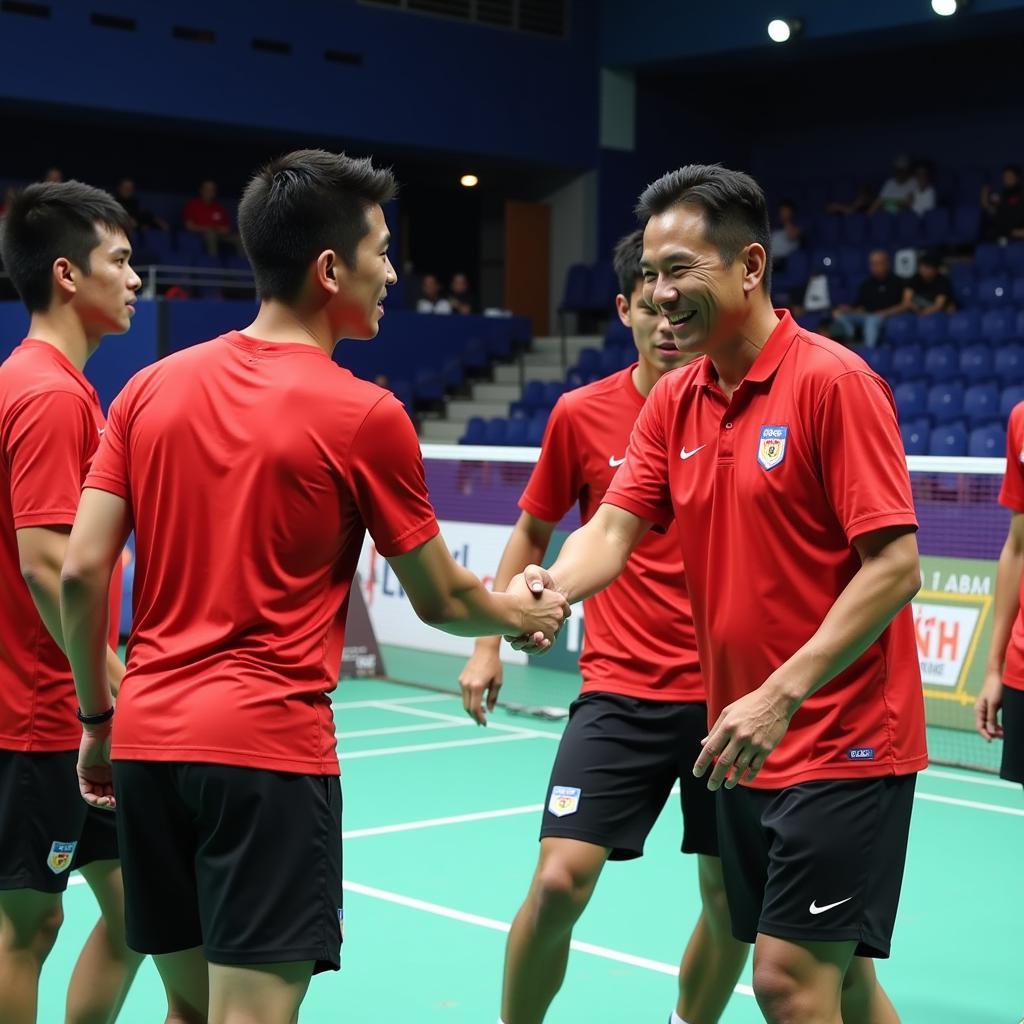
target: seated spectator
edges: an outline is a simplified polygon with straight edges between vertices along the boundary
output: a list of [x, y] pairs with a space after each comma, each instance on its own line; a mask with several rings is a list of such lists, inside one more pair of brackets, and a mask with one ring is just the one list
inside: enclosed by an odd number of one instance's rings
[[436, 275], [427, 272], [421, 280], [421, 295], [416, 305], [416, 311], [420, 313], [447, 314], [452, 313], [452, 307], [448, 299], [442, 296], [440, 282]]
[[996, 192], [987, 184], [982, 187], [981, 202], [984, 212], [982, 227], [982, 239], [989, 241], [999, 241], [1011, 239], [1024, 239], [1024, 194], [1021, 183], [1021, 168], [1014, 164], [1007, 164], [1002, 171], [1002, 189]]
[[454, 313], [465, 315], [479, 313], [479, 307], [476, 299], [470, 287], [468, 278], [466, 274], [460, 272], [453, 275], [449, 288], [448, 300]]
[[936, 191], [932, 182], [931, 169], [930, 165], [925, 162], [919, 162], [914, 168], [914, 178], [915, 190], [911, 204], [911, 208], [919, 215], [923, 215], [936, 207], [937, 201]]
[[907, 157], [901, 156], [894, 161], [893, 174], [883, 185], [878, 195], [867, 211], [870, 215], [882, 209], [888, 212], [895, 212], [912, 206], [917, 187], [917, 183], [911, 175], [911, 164]]
[[802, 241], [802, 231], [796, 220], [796, 206], [792, 201], [783, 199], [780, 203], [778, 210], [777, 221], [778, 225], [771, 233], [771, 248], [773, 264], [782, 264], [787, 257], [800, 248]]
[[826, 204], [826, 212], [832, 214], [839, 214], [846, 215], [854, 213], [866, 212], [872, 201], [872, 189], [868, 184], [862, 183], [857, 186], [856, 195], [850, 200], [833, 200]]
[[884, 250], [874, 250], [869, 255], [869, 277], [861, 284], [855, 306], [841, 305], [834, 310], [835, 336], [849, 340], [854, 338], [857, 328], [861, 330], [865, 344], [872, 349], [878, 344], [887, 317], [905, 310], [903, 299], [905, 281], [892, 273], [889, 253]]
[[240, 239], [233, 233], [228, 212], [225, 206], [217, 200], [217, 186], [213, 180], [205, 180], [200, 184], [197, 195], [186, 204], [183, 215], [184, 225], [186, 230], [203, 236], [209, 254], [215, 256], [219, 254], [222, 242], [232, 244], [241, 254]]
[[62, 170], [56, 166], [49, 166], [46, 171], [43, 178], [43, 182], [54, 183], [60, 183], [64, 181]]
[[9, 185], [5, 190], [3, 199], [0, 203], [0, 219], [4, 216], [17, 195], [17, 190], [15, 186]]
[[133, 229], [152, 229], [164, 231], [169, 230], [169, 224], [151, 211], [143, 209], [136, 194], [134, 180], [126, 177], [119, 181], [114, 191], [115, 197], [131, 218]]
[[904, 308], [921, 316], [951, 311], [953, 303], [951, 285], [941, 266], [941, 261], [936, 254], [926, 253], [918, 259], [917, 273], [906, 285], [903, 295]]

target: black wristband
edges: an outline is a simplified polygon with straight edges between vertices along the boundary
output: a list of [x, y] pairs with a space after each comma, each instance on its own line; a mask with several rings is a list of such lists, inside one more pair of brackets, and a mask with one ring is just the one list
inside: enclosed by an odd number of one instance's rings
[[114, 707], [112, 706], [105, 711], [94, 715], [87, 715], [83, 714], [80, 707], [76, 709], [76, 714], [78, 719], [83, 725], [92, 726], [103, 724], [111, 720], [114, 714]]

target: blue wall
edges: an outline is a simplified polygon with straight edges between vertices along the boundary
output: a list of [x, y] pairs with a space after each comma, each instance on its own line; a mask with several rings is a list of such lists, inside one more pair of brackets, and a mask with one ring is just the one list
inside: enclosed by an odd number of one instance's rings
[[[174, 4], [139, 3], [135, 0], [49, 0], [53, 15], [47, 20], [0, 12], [0, 97], [109, 110], [145, 118], [175, 118], [340, 138], [575, 165], [590, 164], [597, 145], [597, 20], [586, 0], [571, 0], [570, 36], [564, 40], [367, 7], [352, 0], [303, 0], [300, 17], [294, 4], [255, 0], [175, 0]], [[91, 11], [135, 18], [138, 30], [126, 32], [90, 25]], [[171, 37], [174, 25], [208, 29], [217, 33], [214, 44], [186, 42]], [[252, 50], [252, 37], [268, 37], [293, 44], [290, 56]], [[322, 55], [327, 48], [365, 54], [361, 66], [327, 63]]]

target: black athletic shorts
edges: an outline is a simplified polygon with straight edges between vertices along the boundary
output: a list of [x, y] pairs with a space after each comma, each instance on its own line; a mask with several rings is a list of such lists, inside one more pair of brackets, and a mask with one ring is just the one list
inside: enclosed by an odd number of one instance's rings
[[1000, 777], [1009, 781], [1024, 784], [1024, 691], [1004, 685], [1003, 690], [1001, 713], [1001, 723], [1004, 731]]
[[209, 962], [237, 965], [313, 960], [315, 972], [339, 968], [342, 933], [341, 785], [337, 776], [314, 776], [210, 764], [115, 761], [114, 780], [125, 892], [127, 941], [131, 948], [144, 954], [163, 954], [201, 946]]
[[28, 753], [0, 750], [0, 890], [29, 889], [51, 893], [61, 893], [66, 889], [71, 871], [99, 860], [118, 859], [118, 851], [114, 813], [88, 807], [81, 795], [77, 777], [78, 750], [46, 753]]
[[916, 774], [868, 779], [813, 781], [778, 790], [758, 790], [742, 786], [719, 792], [718, 817], [722, 863], [734, 937], [752, 943], [758, 933], [803, 942], [856, 940], [858, 956], [888, 958], [904, 870]]
[[692, 768], [708, 730], [706, 704], [652, 701], [603, 692], [588, 692], [575, 701], [553, 765], [540, 836], [571, 838], [609, 848], [612, 861], [642, 857], [645, 840], [667, 801], [674, 785], [679, 781], [684, 826], [682, 852], [718, 856], [714, 794], [707, 790], [706, 780], [693, 778]]

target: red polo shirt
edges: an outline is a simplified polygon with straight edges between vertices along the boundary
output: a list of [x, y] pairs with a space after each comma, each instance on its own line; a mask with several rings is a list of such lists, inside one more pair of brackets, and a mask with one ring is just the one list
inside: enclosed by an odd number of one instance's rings
[[117, 494], [129, 503], [136, 535], [136, 568], [126, 676], [119, 695], [112, 736], [113, 759], [212, 763], [307, 774], [338, 775], [336, 737], [329, 693], [338, 683], [350, 587], [366, 531], [385, 558], [407, 553], [439, 532], [427, 494], [417, 435], [404, 409], [389, 392], [354, 377], [317, 348], [303, 344], [271, 344], [234, 332], [163, 359], [136, 374], [111, 406], [108, 429], [85, 485]]
[[226, 207], [217, 200], [207, 201], [200, 198], [192, 198], [185, 206], [183, 218], [186, 224], [193, 224], [203, 229], [211, 229], [230, 226], [230, 221]]
[[[585, 640], [579, 662], [583, 681], [582, 692], [600, 691], [659, 701], [703, 702], [705, 698], [679, 541], [674, 526], [664, 533], [651, 532], [633, 553], [620, 577], [610, 586], [585, 602]], [[634, 366], [563, 395], [548, 420], [540, 457], [518, 505], [541, 521], [558, 522], [578, 500], [583, 523], [591, 519], [624, 457], [633, 425], [645, 402], [632, 380]]]
[[[604, 499], [658, 525], [678, 524], [712, 723], [724, 707], [753, 690], [810, 639], [861, 564], [851, 542], [861, 534], [892, 526], [917, 526], [892, 393], [858, 356], [829, 340], [801, 330], [784, 310], [779, 324], [730, 401], [719, 388], [712, 363], [707, 357], [663, 378], [653, 390], [633, 430], [626, 461]], [[911, 611], [908, 605], [853, 664], [805, 701], [753, 785], [774, 790], [809, 780], [907, 774], [926, 767], [924, 706]]]
[[[96, 391], [82, 373], [54, 346], [41, 340], [25, 339], [0, 368], [0, 749], [37, 753], [78, 749], [82, 729], [75, 716], [77, 702], [69, 664], [44, 624], [21, 573], [16, 531], [30, 527], [68, 528], [73, 524], [83, 482], [106, 424]], [[120, 609], [121, 568], [118, 563], [111, 582], [110, 643], [116, 647]]]
[[[1007, 463], [999, 500], [1014, 513], [1024, 513], [1024, 402], [1014, 407], [1010, 414], [1007, 437]], [[1018, 611], [1006, 652], [1003, 680], [1005, 685], [1018, 690], [1024, 690], [1024, 577], [1022, 577]]]

